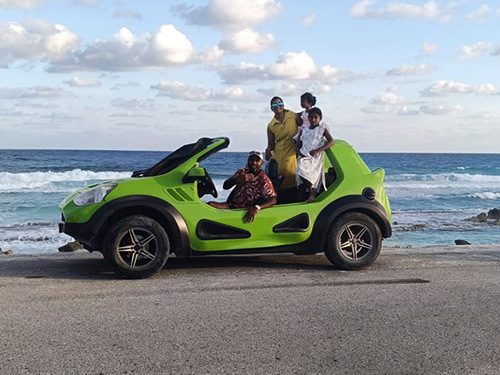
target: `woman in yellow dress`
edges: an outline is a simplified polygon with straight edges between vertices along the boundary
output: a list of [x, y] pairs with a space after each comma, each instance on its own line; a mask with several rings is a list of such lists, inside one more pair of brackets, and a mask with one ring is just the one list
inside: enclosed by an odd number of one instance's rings
[[293, 137], [297, 134], [297, 130], [301, 123], [300, 118], [293, 112], [285, 109], [283, 101], [280, 97], [273, 97], [271, 101], [271, 109], [274, 113], [273, 119], [268, 123], [267, 134], [268, 145], [266, 149], [266, 159], [273, 157], [277, 162], [280, 175], [285, 177], [279, 188], [278, 193], [278, 203], [288, 203], [296, 200], [296, 186], [295, 177], [297, 161], [296, 154], [295, 145]]

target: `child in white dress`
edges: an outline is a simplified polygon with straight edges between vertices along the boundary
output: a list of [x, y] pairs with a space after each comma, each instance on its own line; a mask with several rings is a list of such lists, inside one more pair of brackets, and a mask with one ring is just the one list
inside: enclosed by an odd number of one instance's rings
[[322, 113], [320, 109], [315, 107], [310, 109], [308, 117], [310, 124], [309, 128], [301, 129], [299, 135], [299, 140], [296, 146], [298, 151], [298, 157], [296, 175], [296, 182], [299, 189], [299, 197], [304, 198], [306, 190], [310, 195], [305, 202], [311, 202], [315, 200], [317, 191], [321, 184], [324, 185], [324, 151], [331, 147], [335, 143], [327, 125], [322, 122]]

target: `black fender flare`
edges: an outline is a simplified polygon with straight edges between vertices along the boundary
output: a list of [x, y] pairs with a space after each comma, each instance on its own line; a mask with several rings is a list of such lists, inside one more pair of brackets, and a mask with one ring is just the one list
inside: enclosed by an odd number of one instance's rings
[[[189, 233], [185, 222], [181, 214], [170, 204], [159, 198], [146, 195], [133, 195], [119, 198], [108, 202], [96, 211], [88, 223], [88, 230], [92, 233], [96, 235], [108, 226], [111, 219], [121, 213], [130, 212], [130, 214], [143, 214], [154, 213], [156, 219], [160, 219], [161, 223], [172, 237], [173, 245], [173, 251], [179, 254], [189, 254], [190, 248]], [[120, 218], [125, 215], [119, 215]]]
[[363, 213], [371, 217], [378, 225], [384, 238], [390, 237], [392, 233], [392, 229], [386, 212], [383, 206], [378, 201], [371, 201], [361, 195], [349, 195], [341, 198], [331, 203], [325, 207], [315, 221], [311, 238], [311, 245], [316, 248], [325, 249], [328, 232], [332, 222], [341, 215], [348, 212], [358, 212]]

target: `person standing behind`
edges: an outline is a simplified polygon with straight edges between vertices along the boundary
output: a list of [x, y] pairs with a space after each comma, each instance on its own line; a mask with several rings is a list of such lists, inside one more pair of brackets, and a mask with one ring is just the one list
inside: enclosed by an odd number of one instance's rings
[[268, 145], [265, 152], [266, 160], [269, 160], [272, 156], [278, 164], [278, 173], [284, 177], [284, 179], [279, 188], [278, 195], [278, 203], [288, 203], [296, 200], [296, 188], [295, 175], [297, 162], [296, 157], [295, 143], [293, 137], [297, 134], [297, 130], [299, 125], [297, 117], [295, 113], [284, 108], [284, 104], [281, 98], [276, 96], [271, 99], [271, 109], [274, 113], [273, 119], [269, 122], [267, 130], [267, 137]]
[[309, 196], [305, 202], [311, 202], [315, 200], [316, 196], [316, 192], [321, 183], [324, 187], [324, 159], [323, 155], [324, 151], [333, 146], [334, 141], [327, 125], [322, 120], [322, 113], [320, 109], [316, 107], [310, 109], [308, 119], [309, 117], [310, 127], [301, 130], [299, 134], [299, 140], [297, 144], [298, 157], [296, 179], [297, 177], [297, 186], [299, 186], [299, 199], [303, 200], [306, 191], [309, 192]]
[[[298, 131], [299, 133], [301, 129], [309, 128], [310, 124], [308, 117], [309, 112], [311, 108], [313, 108], [316, 104], [316, 97], [311, 94], [312, 93], [307, 92], [303, 94], [302, 94], [300, 98], [300, 103], [302, 108], [304, 108], [304, 111], [296, 114], [300, 116], [302, 124], [299, 127]], [[296, 140], [298, 140], [298, 133], [295, 139]]]

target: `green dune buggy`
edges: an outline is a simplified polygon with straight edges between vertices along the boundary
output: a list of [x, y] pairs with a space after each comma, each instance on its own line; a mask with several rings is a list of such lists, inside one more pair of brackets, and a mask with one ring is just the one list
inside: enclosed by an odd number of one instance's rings
[[323, 252], [336, 268], [351, 270], [363, 268], [372, 264], [379, 255], [382, 239], [391, 236], [391, 215], [389, 203], [383, 184], [384, 170], [380, 168], [370, 170], [352, 147], [340, 139], [324, 154], [327, 188], [311, 203], [297, 203], [279, 204], [261, 211], [252, 223], [245, 223], [243, 219], [246, 209], [220, 210], [210, 206], [200, 198], [207, 194], [217, 197], [217, 190], [207, 170], [200, 166], [200, 162], [229, 145], [229, 139], [225, 137], [199, 139], [196, 143], [184, 145], [150, 168], [135, 172], [130, 178], [91, 185], [72, 194], [60, 203], [62, 214], [59, 230], [75, 238], [89, 251], [100, 251], [118, 273], [131, 278], [149, 277], [163, 268], [169, 257], [189, 257], [218, 254], [284, 253], [311, 254]]

